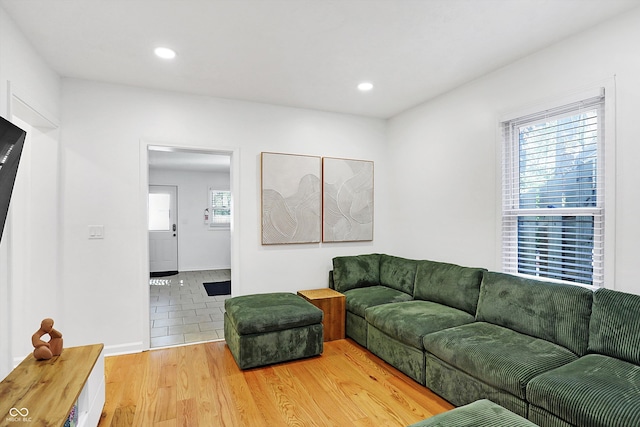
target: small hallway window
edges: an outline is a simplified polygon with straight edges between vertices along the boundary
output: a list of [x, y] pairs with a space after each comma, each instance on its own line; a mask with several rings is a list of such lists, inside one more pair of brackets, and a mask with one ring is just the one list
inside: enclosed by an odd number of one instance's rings
[[210, 188], [209, 193], [211, 215], [211, 219], [209, 225], [211, 228], [228, 227], [230, 226], [231, 212], [231, 192], [229, 191]]

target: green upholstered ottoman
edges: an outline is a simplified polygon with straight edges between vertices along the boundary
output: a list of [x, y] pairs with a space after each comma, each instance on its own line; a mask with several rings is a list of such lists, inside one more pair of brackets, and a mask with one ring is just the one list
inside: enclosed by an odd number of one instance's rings
[[484, 399], [472, 403], [435, 416], [411, 425], [410, 427], [497, 427], [535, 427], [537, 425], [488, 400]]
[[321, 354], [323, 350], [323, 312], [301, 297], [291, 293], [269, 293], [236, 297], [225, 300], [224, 332], [226, 342], [238, 366], [243, 369], [272, 364]]

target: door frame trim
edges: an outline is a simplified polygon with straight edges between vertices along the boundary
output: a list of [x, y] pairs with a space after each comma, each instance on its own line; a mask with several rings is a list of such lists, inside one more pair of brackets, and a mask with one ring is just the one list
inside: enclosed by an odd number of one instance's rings
[[148, 228], [148, 201], [149, 179], [149, 158], [148, 153], [149, 149], [161, 149], [173, 151], [192, 151], [210, 154], [220, 154], [229, 155], [231, 160], [230, 173], [230, 188], [232, 195], [232, 211], [230, 228], [231, 248], [231, 295], [234, 296], [240, 293], [241, 280], [240, 275], [240, 233], [234, 230], [239, 223], [240, 201], [240, 149], [236, 147], [215, 147], [200, 145], [184, 144], [174, 141], [164, 141], [141, 139], [139, 143], [140, 174], [139, 179], [139, 246], [140, 250], [139, 269], [139, 291], [138, 296], [141, 309], [140, 327], [142, 331], [143, 343], [143, 350], [150, 350], [150, 311], [149, 300], [150, 296], [149, 281], [149, 251]]

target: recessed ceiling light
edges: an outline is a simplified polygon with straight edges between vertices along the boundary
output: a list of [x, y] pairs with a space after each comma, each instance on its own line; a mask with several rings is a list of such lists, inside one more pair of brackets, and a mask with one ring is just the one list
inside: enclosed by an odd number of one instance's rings
[[373, 89], [373, 84], [369, 82], [362, 82], [357, 86], [360, 91], [369, 91]]
[[173, 50], [169, 48], [163, 47], [157, 47], [154, 51], [155, 55], [159, 57], [165, 59], [171, 59], [175, 58], [176, 54], [177, 53]]

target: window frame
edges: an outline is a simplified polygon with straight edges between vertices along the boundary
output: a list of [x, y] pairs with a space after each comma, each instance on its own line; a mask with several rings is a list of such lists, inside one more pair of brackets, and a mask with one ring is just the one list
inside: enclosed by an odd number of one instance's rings
[[[496, 189], [500, 195], [497, 202], [497, 208], [500, 213], [497, 217], [497, 243], [496, 259], [503, 272], [545, 281], [558, 282], [595, 289], [599, 287], [613, 288], [615, 283], [615, 265], [613, 255], [615, 244], [615, 81], [613, 77], [597, 87], [532, 105], [503, 116], [498, 120], [497, 145], [497, 172]], [[599, 111], [598, 125], [599, 145], [598, 159], [599, 179], [603, 183], [598, 189], [596, 207], [533, 209], [513, 209], [521, 216], [531, 215], [540, 216], [548, 215], [559, 216], [569, 213], [577, 215], [583, 214], [592, 215], [599, 212], [605, 232], [601, 242], [602, 258], [600, 267], [601, 277], [594, 277], [594, 285], [558, 280], [541, 276], [518, 273], [517, 254], [515, 267], [505, 265], [505, 251], [517, 244], [517, 227], [511, 229], [514, 234], [508, 235], [505, 228], [505, 206], [508, 193], [519, 192], [519, 181], [512, 178], [505, 167], [505, 163], [509, 160], [518, 162], [518, 151], [513, 149], [518, 140], [517, 136], [510, 132], [509, 148], [505, 136], [505, 125], [511, 122], [547, 111], [552, 113], [544, 121], [550, 121], [554, 111], [560, 111], [566, 107], [599, 96], [603, 97], [604, 106]], [[511, 168], [511, 174], [518, 174], [518, 168]], [[570, 114], [560, 114], [564, 117]], [[513, 218], [517, 222], [517, 215]]]
[[[209, 187], [208, 192], [208, 208], [210, 209], [209, 228], [211, 230], [229, 229], [231, 225], [232, 209], [232, 196], [230, 190], [222, 190], [215, 187]], [[216, 222], [214, 219], [216, 218], [215, 213], [216, 207], [214, 204], [214, 193], [227, 193], [229, 198], [229, 215], [225, 216], [228, 220], [224, 222]]]

